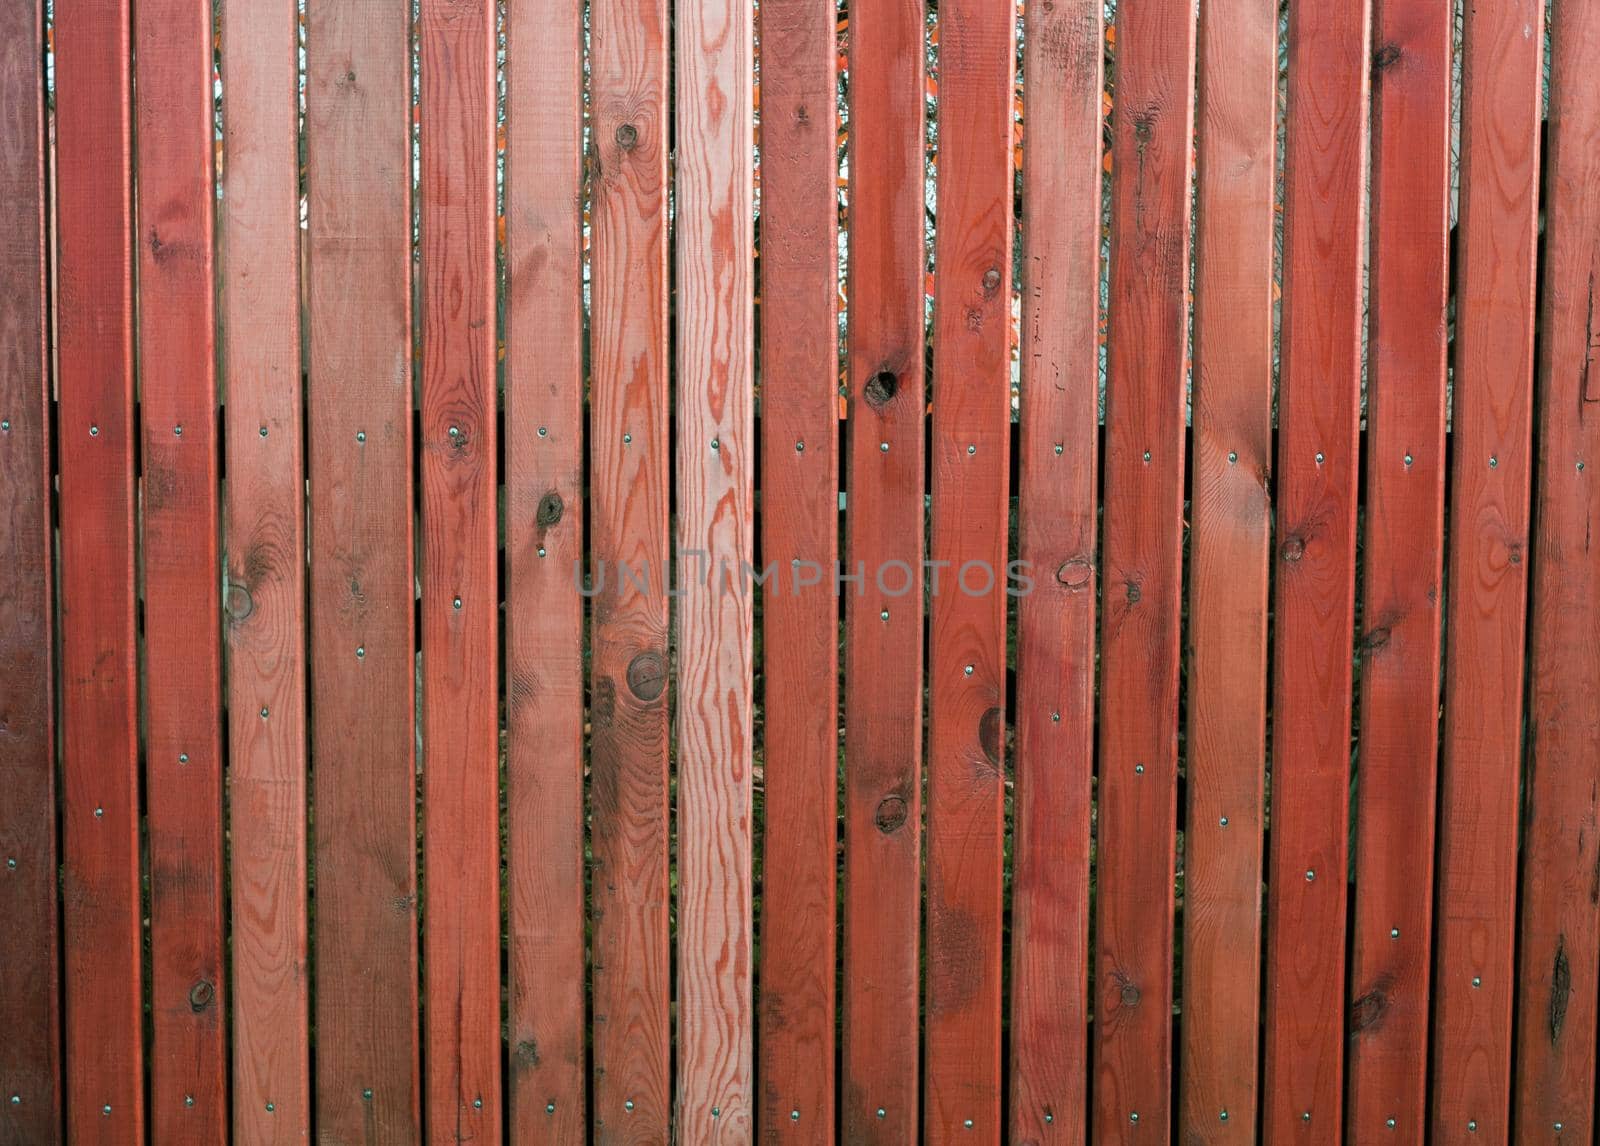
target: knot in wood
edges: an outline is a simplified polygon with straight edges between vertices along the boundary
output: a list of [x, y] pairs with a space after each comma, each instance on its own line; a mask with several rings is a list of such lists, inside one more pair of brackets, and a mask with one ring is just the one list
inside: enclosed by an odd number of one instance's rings
[[875, 823], [879, 830], [887, 834], [897, 830], [905, 823], [907, 816], [907, 805], [904, 797], [892, 795], [882, 799], [875, 812]]

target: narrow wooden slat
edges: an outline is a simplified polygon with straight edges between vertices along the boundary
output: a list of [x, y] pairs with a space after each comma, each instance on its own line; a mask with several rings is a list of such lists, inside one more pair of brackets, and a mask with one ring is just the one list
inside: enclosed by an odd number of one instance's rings
[[1520, 1139], [1545, 1142], [1558, 1122], [1565, 1141], [1594, 1139], [1597, 972], [1600, 918], [1595, 909], [1600, 780], [1600, 568], [1594, 547], [1600, 507], [1600, 390], [1596, 386], [1596, 284], [1600, 263], [1600, 89], [1591, 73], [1600, 47], [1600, 6], [1563, 4], [1553, 10], [1548, 158], [1544, 184], [1545, 272], [1538, 368], [1540, 436], [1533, 568], [1531, 752], [1527, 775], [1527, 823], [1524, 837], [1515, 1121]]
[[1363, 586], [1355, 912], [1349, 1007], [1350, 1135], [1421, 1144], [1426, 1134], [1426, 1066], [1439, 696], [1447, 339], [1451, 84], [1453, 5], [1447, 0], [1418, 4], [1376, 0], [1373, 46], [1373, 164], [1366, 527]]
[[1433, 1142], [1505, 1141], [1508, 1135], [1513, 1019], [1517, 837], [1521, 764], [1530, 482], [1535, 280], [1540, 166], [1544, 5], [1536, 0], [1480, 0], [1466, 9], [1462, 60], [1460, 209], [1458, 227], [1444, 716], [1432, 1077]]
[[[323, 1137], [353, 1141], [419, 1141], [421, 1134], [416, 905], [411, 283], [410, 21], [403, 5], [311, 0], [307, 13], [306, 84], [308, 390], [306, 400], [310, 476], [311, 638], [316, 883], [317, 1125]], [[292, 55], [263, 87], [260, 99], [278, 125], [263, 169], [282, 181], [282, 150], [292, 145]], [[287, 2], [261, 34], [275, 38], [293, 26], [294, 5]], [[274, 183], [272, 217], [279, 225], [294, 183]]]
[[[224, 6], [222, 23], [224, 156], [222, 214], [222, 309], [228, 457], [225, 608], [229, 649], [230, 817], [234, 1018], [234, 1127], [240, 1141], [264, 1142], [305, 1138], [311, 1121], [306, 901], [305, 530], [301, 411], [300, 245], [297, 127], [297, 10], [292, 0]], [[321, 1027], [324, 1053], [336, 1053], [337, 1031]], [[339, 979], [329, 977], [322, 991], [338, 991]], [[319, 976], [334, 969], [319, 961]]]
[[135, 550], [131, 155], [130, 16], [127, 0], [65, 0], [56, 8], [57, 229], [61, 605], [62, 835], [65, 962], [65, 1082], [69, 1137], [75, 1142], [141, 1143], [145, 1137], [141, 975], [142, 939]]
[[[1095, 621], [1098, 526], [1098, 349], [1103, 50], [1103, 7], [1099, 0], [1079, 0], [1072, 4], [1026, 4], [1023, 69], [1028, 121], [1034, 125], [1024, 152], [1018, 559], [1033, 585], [1018, 601], [1014, 867], [1012, 900], [1010, 1128], [1015, 1141], [1083, 1142], [1087, 1130], [1089, 874], [1094, 737]], [[1027, 146], [1043, 133], [1049, 146]]]
[[665, 1141], [670, 1123], [671, 1002], [668, 863], [668, 598], [668, 338], [667, 215], [668, 109], [667, 4], [660, 0], [596, 0], [591, 6], [592, 255], [590, 472], [592, 605], [591, 692], [593, 1122], [599, 1146]]
[[432, 1140], [498, 1139], [501, 1131], [499, 937], [497, 455], [496, 364], [496, 7], [487, 0], [425, 0], [421, 8], [419, 62], [421, 90], [421, 509], [423, 806], [426, 913], [424, 930], [426, 1111], [428, 1135]]
[[1191, 556], [1181, 1071], [1181, 1137], [1186, 1143], [1252, 1141], [1257, 1121], [1261, 951], [1261, 908], [1272, 448], [1274, 203], [1279, 7], [1271, 0], [1221, 0], [1201, 7], [1197, 103], [1198, 124]]
[[1185, 389], [1196, 24], [1194, 6], [1185, 0], [1162, 1], [1118, 9], [1114, 128], [1104, 514], [1104, 579], [1102, 624], [1094, 1077], [1094, 1112], [1099, 1140], [1166, 1139], [1170, 1135], [1177, 748], [1185, 434]]
[[751, 588], [745, 571], [752, 565], [756, 443], [753, 413], [753, 6], [746, 0], [690, 0], [675, 9], [677, 424], [676, 492], [682, 597], [678, 604], [677, 716], [678, 901], [676, 1138], [681, 1142], [746, 1143], [754, 1140], [754, 1045], [751, 784], [753, 629]]
[[584, 551], [583, 357], [583, 6], [580, 0], [516, 0], [507, 6], [506, 171], [506, 639], [509, 937], [510, 1136], [522, 1141], [583, 1142], [587, 1125], [585, 974], [583, 603], [572, 581]]
[[758, 1123], [764, 1142], [833, 1143], [836, 1124], [835, 1011], [838, 733], [838, 603], [829, 583], [800, 585], [792, 562], [807, 559], [831, 570], [838, 559], [838, 398], [835, 12], [810, 0], [769, 0], [760, 7], [763, 154], [761, 231], [761, 458], [764, 567], [776, 570], [763, 599], [765, 800], [760, 983]]
[[1285, 170], [1284, 277], [1280, 390], [1270, 850], [1263, 1126], [1268, 1139], [1338, 1142], [1342, 1124], [1348, 809], [1359, 433], [1366, 155], [1370, 76], [1370, 1], [1339, 5], [1298, 5], [1291, 9]]
[[1007, 651], [1010, 412], [1010, 334], [1013, 173], [1011, 164], [1016, 20], [1013, 3], [994, 0], [946, 0], [940, 11], [940, 151], [935, 262], [931, 560], [942, 575], [931, 597], [928, 799], [925, 1142], [1001, 1142], [1001, 1041], [1005, 699]]
[[846, 570], [862, 580], [839, 584], [846, 597], [846, 870], [843, 972], [842, 1130], [845, 1141], [874, 1144], [914, 1142], [918, 1135], [918, 1049], [923, 629], [921, 608], [924, 512], [924, 0], [885, 0], [850, 14], [848, 385], [850, 393]]
[[0, 1043], [0, 1140], [51, 1141], [62, 1135], [55, 764], [49, 354], [46, 282], [44, 7], [37, 1], [0, 8], [0, 202], [6, 203], [7, 225], [0, 239], [0, 487], [7, 491], [7, 509], [0, 517], [0, 713], [4, 713], [5, 736], [0, 737], [0, 852], [0, 917], [14, 922], [0, 931], [0, 1027], [9, 1033]]
[[210, 3], [188, 0], [147, 0], [136, 11], [138, 177], [137, 182], [140, 390], [142, 398], [141, 503], [145, 619], [145, 745], [150, 895], [151, 1133], [155, 1140], [218, 1144], [226, 1139], [228, 1120], [223, 866], [218, 431], [214, 333], [213, 34]]
[[1280, 416], [1276, 673], [1265, 1089], [1268, 1134], [1337, 1141], [1341, 1124], [1348, 771], [1352, 676], [1349, 657], [1353, 617], [1361, 314], [1361, 261], [1365, 227], [1363, 187], [1370, 13], [1364, 4], [1341, 9], [1304, 9], [1291, 18], [1288, 129], [1283, 376]]

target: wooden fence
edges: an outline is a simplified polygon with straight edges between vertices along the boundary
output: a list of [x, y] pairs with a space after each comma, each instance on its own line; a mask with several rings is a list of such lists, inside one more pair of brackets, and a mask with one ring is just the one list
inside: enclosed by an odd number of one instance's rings
[[6, 0], [0, 22], [0, 1141], [662, 1143], [1581, 1142], [1594, 1140], [1600, 937], [1600, 336], [1600, 2], [1554, 0], [1078, 0], [684, 0], [270, 0]]

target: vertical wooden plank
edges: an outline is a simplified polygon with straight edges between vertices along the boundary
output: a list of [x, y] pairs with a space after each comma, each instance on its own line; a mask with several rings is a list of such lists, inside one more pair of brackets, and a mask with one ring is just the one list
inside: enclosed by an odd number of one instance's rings
[[1098, 527], [1098, 351], [1103, 38], [1102, 4], [1086, 0], [1078, 5], [1025, 6], [1024, 82], [1035, 141], [1043, 126], [1051, 145], [1024, 148], [1022, 203], [1023, 221], [1019, 562], [1034, 582], [1018, 603], [1010, 1126], [1019, 1141], [1052, 1133], [1064, 1142], [1080, 1142], [1086, 1135], [1090, 820], [1094, 750], [1095, 615]]
[[590, 464], [592, 609], [591, 690], [593, 1121], [598, 1144], [666, 1141], [670, 1119], [671, 1003], [668, 862], [668, 599], [668, 342], [667, 215], [668, 109], [667, 4], [662, 0], [596, 0], [591, 6], [592, 251]]
[[918, 1048], [923, 632], [921, 611], [924, 513], [924, 0], [882, 0], [850, 11], [850, 68], [849, 459], [847, 465], [847, 575], [861, 579], [838, 584], [846, 599], [846, 872], [843, 974], [842, 1136], [851, 1143], [911, 1143], [918, 1137]]
[[138, 328], [142, 407], [141, 493], [145, 623], [145, 745], [150, 893], [151, 1133], [159, 1141], [222, 1142], [228, 1132], [223, 868], [218, 426], [214, 336], [213, 33], [210, 4], [181, 0], [146, 0], [136, 12], [138, 176], [137, 182]]
[[54, 700], [49, 345], [46, 281], [45, 89], [43, 5], [37, 2], [11, 4], [0, 11], [0, 202], [6, 203], [8, 224], [0, 238], [0, 484], [8, 493], [6, 513], [0, 515], [0, 708], [7, 734], [0, 738], [0, 784], [8, 795], [0, 805], [0, 917], [14, 922], [0, 931], [0, 1028], [10, 1032], [0, 1043], [0, 1139], [45, 1142], [61, 1136], [61, 1109]]
[[751, 1142], [754, 1138], [751, 778], [753, 620], [748, 570], [753, 560], [753, 485], [756, 447], [753, 413], [753, 6], [746, 0], [688, 0], [675, 9], [677, 336], [677, 504], [680, 571], [678, 694], [678, 908], [676, 1137], [688, 1143]]
[[762, 102], [761, 353], [763, 561], [777, 572], [764, 589], [764, 660], [765, 812], [759, 1023], [759, 1128], [765, 1142], [833, 1143], [836, 1123], [835, 1012], [838, 735], [833, 715], [838, 712], [838, 603], [828, 582], [801, 585], [793, 561], [807, 559], [831, 570], [838, 560], [837, 138], [835, 16], [832, 6], [805, 0], [767, 0], [760, 8]]
[[1012, 951], [1010, 1130], [1015, 1141], [1083, 1142], [1087, 1130], [1089, 873], [1094, 742], [1095, 622], [1098, 527], [1098, 360], [1103, 51], [1103, 5], [1097, 0], [1025, 5], [1023, 69], [1027, 114], [1022, 176], [1023, 234], [1018, 559], [1034, 583], [1018, 602]]
[[1263, 1126], [1268, 1141], [1338, 1142], [1342, 1124], [1348, 808], [1363, 297], [1362, 264], [1366, 232], [1366, 144], [1370, 83], [1370, 1], [1343, 5], [1296, 5], [1291, 9], [1285, 169], [1284, 276], [1280, 385], [1271, 819]]
[[583, 5], [581, 0], [514, 0], [506, 8], [506, 356], [505, 360], [507, 761], [509, 924], [510, 1135], [523, 1141], [584, 1141], [587, 1124], [585, 957], [583, 603], [572, 580], [584, 552], [583, 362]]
[[1198, 126], [1189, 664], [1181, 1071], [1181, 1134], [1185, 1142], [1250, 1142], [1257, 1126], [1261, 951], [1261, 910], [1272, 448], [1274, 212], [1279, 6], [1271, 0], [1217, 0], [1200, 11], [1197, 105]]
[[1010, 414], [1010, 332], [1013, 172], [1011, 164], [1016, 12], [1010, 0], [946, 0], [940, 11], [940, 135], [935, 266], [932, 566], [943, 574], [930, 596], [927, 950], [924, 1139], [930, 1142], [974, 1141], [998, 1144], [1001, 1138], [1001, 1002], [1008, 570]]
[[65, 0], [56, 8], [58, 361], [59, 377], [63, 762], [63, 894], [65, 905], [65, 1062], [69, 1136], [76, 1142], [143, 1142], [145, 1135], [141, 970], [142, 955], [135, 552], [131, 155], [130, 16], [127, 0]]
[[[317, 877], [317, 1106], [319, 1134], [349, 1141], [418, 1141], [421, 1137], [416, 896], [411, 294], [411, 22], [405, 5], [309, 0], [306, 35], [308, 322], [312, 692]], [[288, 147], [293, 120], [285, 119], [277, 145]], [[294, 5], [286, 4], [277, 18], [292, 28]], [[280, 81], [273, 81], [272, 98], [285, 99]]]
[[1433, 1140], [1441, 1143], [1507, 1140], [1513, 1019], [1517, 831], [1522, 737], [1536, 257], [1539, 199], [1544, 5], [1536, 0], [1480, 0], [1466, 8], [1462, 70], [1461, 155], [1449, 552], [1438, 933], [1434, 1007]]
[[[228, 455], [225, 612], [228, 636], [234, 1029], [234, 1133], [243, 1142], [293, 1141], [307, 1137], [311, 1119], [306, 884], [305, 488], [302, 443], [298, 109], [298, 12], [294, 0], [276, 0], [222, 8], [223, 82], [222, 310]], [[335, 962], [318, 960], [323, 999], [341, 989]], [[319, 1023], [322, 1061], [337, 1056], [337, 1026]], [[341, 878], [337, 865], [329, 864], [319, 874], [329, 885]], [[329, 1108], [324, 1126], [339, 1125]]]
[[1196, 31], [1194, 6], [1185, 0], [1163, 0], [1118, 9], [1109, 315], [1111, 328], [1105, 420], [1104, 603], [1102, 620], [1094, 1112], [1097, 1139], [1166, 1141], [1170, 1134], [1177, 744], [1191, 174]]
[[1557, 1123], [1565, 1140], [1593, 1140], [1596, 1063], [1597, 914], [1595, 909], [1600, 752], [1600, 569], [1593, 546], [1600, 509], [1600, 388], [1595, 377], [1595, 287], [1600, 261], [1600, 90], [1591, 73], [1600, 45], [1600, 6], [1563, 4], [1553, 9], [1548, 162], [1545, 181], [1545, 285], [1539, 346], [1539, 468], [1533, 575], [1531, 733], [1522, 903], [1515, 1119], [1519, 1139], [1548, 1142]]
[[1417, 4], [1377, 0], [1374, 13], [1371, 271], [1367, 484], [1358, 785], [1355, 921], [1351, 958], [1349, 1027], [1349, 1134], [1421, 1144], [1426, 1132], [1426, 1071], [1438, 714], [1443, 536], [1453, 4], [1446, 0]]
[[424, 933], [426, 1106], [429, 1138], [498, 1140], [501, 1128], [499, 939], [497, 453], [496, 364], [496, 5], [485, 0], [424, 0], [420, 20], [421, 142], [421, 528], [424, 859], [427, 897]]

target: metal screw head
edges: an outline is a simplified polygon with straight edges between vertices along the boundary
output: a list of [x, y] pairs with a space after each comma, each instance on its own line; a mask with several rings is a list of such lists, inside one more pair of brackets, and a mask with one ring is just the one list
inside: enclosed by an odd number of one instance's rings
[[630, 1112], [634, 1110], [635, 1106], [634, 1101], [630, 1099], [625, 1101], [624, 1105], [624, 1109]]
[[803, 453], [805, 449], [805, 442], [802, 440], [797, 440], [795, 444], [795, 451], [798, 453]]
[[260, 711], [260, 717], [266, 720], [269, 716], [269, 707], [263, 706]]
[[1151, 451], [1147, 450], [1143, 452], [1143, 462], [1148, 463], [1152, 460], [1152, 455]]
[[974, 672], [974, 666], [969, 664], [964, 667], [963, 671], [965, 676], [972, 676]]
[[1490, 468], [1493, 469], [1498, 467], [1498, 461], [1497, 457], [1491, 456], [1488, 463]]
[[965, 1129], [971, 1130], [974, 1126], [974, 1121], [971, 1119], [966, 1119], [963, 1124]]
[[1311, 1114], [1308, 1110], [1302, 1113], [1302, 1122], [1309, 1122], [1311, 1119]]
[[1582, 461], [1578, 461], [1576, 464], [1576, 470], [1579, 472], [1583, 472], [1585, 469], [1585, 463]]
[[1229, 1113], [1225, 1108], [1219, 1112], [1219, 1120], [1226, 1123], [1229, 1119]]
[[1129, 1117], [1131, 1122], [1136, 1123], [1139, 1121], [1139, 1113], [1135, 1111], [1130, 1113]]
[[880, 619], [886, 623], [890, 618], [890, 612], [886, 609], [880, 612]]
[[175, 437], [181, 437], [183, 432], [183, 428], [181, 424], [174, 426], [173, 432]]
[[1219, 818], [1219, 826], [1226, 828], [1228, 826], [1230, 821], [1226, 815]]
[[1051, 719], [1053, 723], [1059, 723], [1061, 719], [1061, 714], [1058, 712], [1052, 712]]
[[189, 761], [189, 757], [187, 753], [180, 753], [177, 761], [181, 764], [187, 764]]
[[258, 430], [258, 433], [261, 438], [267, 438], [269, 431], [267, 425], [261, 425]]
[[719, 1107], [713, 1107], [711, 1110], [711, 1116], [714, 1118], [719, 1118], [721, 1112]]
[[537, 431], [538, 436], [541, 438], [547, 437], [548, 433], [547, 427], [540, 426]]
[[1396, 1125], [1396, 1118], [1391, 1117], [1386, 1120], [1386, 1127], [1393, 1130]]
[[623, 441], [625, 445], [631, 443], [633, 439], [631, 433], [625, 433], [623, 437]]
[[460, 610], [462, 607], [462, 600], [459, 596], [452, 599], [452, 607], [456, 610]]
[[1046, 1112], [1044, 1115], [1044, 1122], [1047, 1124], [1053, 1124], [1053, 1119], [1054, 1117], [1052, 1112]]
[[112, 1113], [112, 1108], [110, 1104], [104, 1104], [101, 1111], [103, 1116], [108, 1116]]
[[798, 1122], [800, 1118], [800, 1111], [797, 1109], [792, 1109], [790, 1115], [791, 1122]]
[[[89, 432], [91, 437], [97, 437], [100, 431], [98, 425], [91, 425]], [[106, 1111], [110, 1111], [108, 1107]]]
[[474, 1109], [481, 1109], [483, 1105], [483, 1101], [481, 1097], [478, 1097], [474, 1099], [473, 1105]]
[[883, 1120], [886, 1116], [886, 1109], [880, 1106], [876, 1111], [876, 1117]]
[[972, 456], [976, 454], [976, 444], [969, 444], [967, 451], [968, 455]]
[[1322, 465], [1325, 461], [1325, 456], [1323, 452], [1320, 451], [1315, 454], [1315, 460], [1318, 465]]
[[547, 555], [547, 551], [545, 547], [541, 546], [537, 548], [537, 557], [543, 558]]
[[454, 426], [449, 426], [448, 433], [451, 438], [458, 438], [460, 435], [460, 431], [458, 427]]
[[1477, 1128], [1476, 1120], [1470, 1120], [1467, 1124], [1467, 1128], [1469, 1132], [1476, 1132]]
[[1238, 459], [1238, 455], [1236, 451], [1230, 451], [1227, 456], [1227, 459], [1230, 465], [1236, 464]]
[[1390, 933], [1390, 938], [1393, 940], [1397, 940], [1400, 936], [1400, 930], [1397, 928], [1391, 928]]
[[272, 1102], [267, 1102], [265, 1105], [266, 1112], [271, 1113], [275, 1113], [275, 1104]]
[[19, 1094], [14, 1094], [10, 1096], [10, 1105], [17, 1106], [21, 1104], [21, 1099]]
[[17, 866], [17, 862], [15, 858], [8, 858], [6, 861], [7, 870], [16, 870]]
[[1475, 975], [1472, 980], [1472, 986], [1475, 988], [1480, 988], [1482, 983], [1481, 977]]
[[358, 646], [356, 650], [356, 655], [358, 659], [364, 659], [366, 654], [365, 646]]
[[557, 1105], [552, 1101], [546, 1103], [546, 1114], [554, 1114]]
[[367, 439], [366, 431], [362, 430], [357, 432], [356, 439], [359, 443], [364, 443]]
[[720, 440], [715, 438], [710, 443], [712, 451], [720, 451]]
[[1064, 451], [1064, 446], [1059, 443], [1054, 446], [1054, 453], [1058, 456], [1062, 455]]
[[885, 441], [880, 443], [880, 452], [887, 453], [889, 450], [889, 443]]
[[373, 1096], [373, 1091], [369, 1088], [363, 1089], [362, 1096], [363, 1100], [367, 1101], [371, 1101]]
[[0, 431], [9, 432], [11, 428], [11, 423], [9, 419], [0, 419]]
[[1555, 1122], [1552, 1128], [1554, 1132], [1560, 1134], [1563, 1130], [1563, 1123], [1559, 1122]]
[[1136, 764], [1134, 770], [1137, 775], [1143, 775], [1145, 771], [1145, 767], [1141, 762], [1140, 764]]
[[104, 812], [102, 807], [95, 807], [94, 814], [95, 818], [103, 818]]
[[1414, 460], [1412, 454], [1408, 453], [1404, 455], [1404, 464], [1408, 467], [1412, 465]]
[[1315, 878], [1315, 870], [1308, 869], [1305, 873], [1305, 878], [1307, 882], [1312, 882]]

